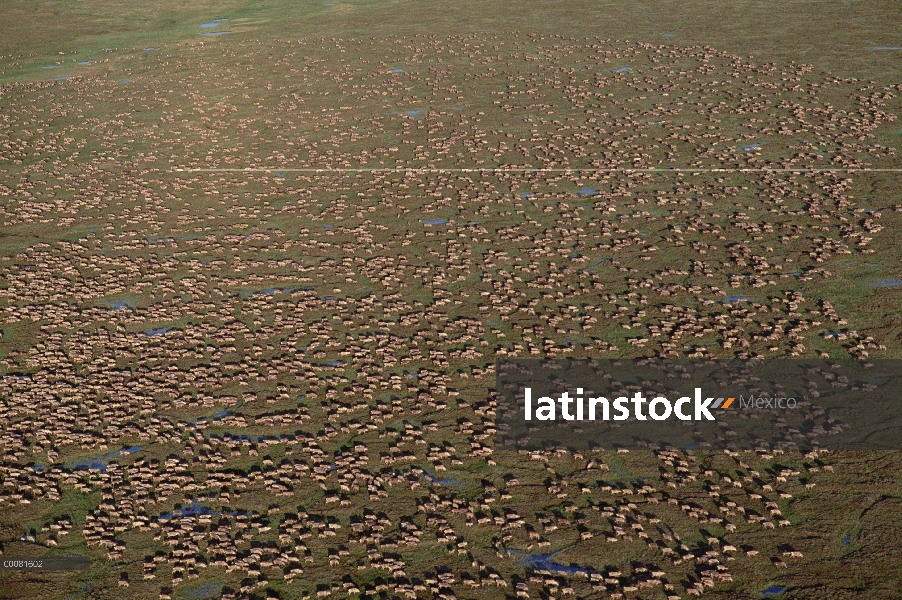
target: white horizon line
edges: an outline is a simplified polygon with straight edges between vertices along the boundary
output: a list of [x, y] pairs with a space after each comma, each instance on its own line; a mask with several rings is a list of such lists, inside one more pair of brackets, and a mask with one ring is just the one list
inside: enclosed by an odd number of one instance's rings
[[803, 173], [836, 172], [845, 173], [868, 172], [902, 172], [902, 168], [722, 168], [578, 168], [503, 167], [467, 168], [411, 167], [336, 168], [330, 167], [312, 167], [302, 168], [280, 167], [224, 167], [222, 168], [174, 168], [173, 172], [187, 172], [191, 173], [210, 172], [261, 173], [280, 173], [293, 172], [316, 173], [406, 172], [437, 173], [455, 172], [464, 173], [492, 173], [496, 172], [527, 173], [559, 172], [564, 173], [588, 172], [629, 173], [671, 172], [682, 173]]

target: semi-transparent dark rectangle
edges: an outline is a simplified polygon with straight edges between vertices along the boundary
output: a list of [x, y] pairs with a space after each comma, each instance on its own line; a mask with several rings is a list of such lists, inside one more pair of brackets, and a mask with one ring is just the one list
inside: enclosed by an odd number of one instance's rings
[[[875, 360], [865, 363], [849, 360], [768, 359], [747, 361], [733, 360], [676, 360], [654, 359], [618, 360], [563, 360], [515, 359], [498, 362], [497, 376], [496, 448], [504, 450], [572, 450], [629, 448], [752, 449], [902, 450], [902, 360]], [[673, 417], [663, 421], [629, 419], [625, 421], [564, 421], [558, 413], [556, 421], [525, 421], [524, 388], [532, 388], [533, 412], [536, 398], [547, 396], [557, 399], [565, 389], [572, 397], [581, 386], [584, 398], [603, 396], [611, 400], [640, 391], [649, 399], [660, 395], [674, 401], [683, 396], [692, 396], [698, 386], [706, 397], [735, 397], [729, 409], [712, 410], [717, 421], [683, 421]], [[778, 408], [774, 399], [794, 398], [794, 408]]]

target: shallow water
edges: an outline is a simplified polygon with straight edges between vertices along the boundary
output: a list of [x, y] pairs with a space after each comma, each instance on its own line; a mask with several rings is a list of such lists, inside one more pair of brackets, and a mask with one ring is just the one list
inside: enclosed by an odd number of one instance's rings
[[297, 436], [293, 434], [273, 435], [258, 435], [236, 434], [230, 433], [210, 433], [208, 438], [212, 439], [233, 440], [238, 441], [257, 442], [270, 440], [277, 441], [284, 440], [293, 441], [297, 439]]
[[232, 414], [232, 410], [230, 409], [226, 409], [212, 415], [211, 419], [214, 420], [219, 420], [224, 418]]
[[203, 600], [221, 597], [223, 585], [216, 582], [205, 582], [192, 589], [186, 589], [182, 591], [188, 597], [197, 600]]
[[439, 479], [434, 475], [428, 472], [424, 471], [422, 476], [434, 484], [444, 486], [455, 486], [460, 484], [459, 480], [448, 478]]
[[775, 596], [783, 593], [787, 589], [783, 586], [778, 586], [774, 585], [762, 591], [762, 596]]
[[423, 222], [424, 225], [442, 225], [447, 223], [447, 220], [442, 218], [438, 218], [440, 219], [435, 219]]
[[110, 310], [114, 311], [123, 309], [134, 310], [134, 306], [130, 305], [128, 301], [114, 301], [110, 303]]
[[574, 566], [568, 566], [553, 562], [552, 558], [562, 551], [553, 552], [548, 554], [530, 554], [508, 548], [507, 553], [520, 557], [518, 561], [525, 567], [537, 570], [542, 570], [552, 572], [570, 574], [578, 574], [580, 573], [588, 575], [595, 572], [591, 569]]
[[191, 505], [165, 513], [156, 518], [159, 520], [166, 520], [188, 516], [203, 515], [208, 515], [217, 516], [221, 514], [220, 512], [214, 511], [207, 507], [203, 507], [194, 502]]
[[140, 446], [133, 446], [128, 448], [113, 451], [101, 457], [94, 458], [87, 461], [81, 461], [65, 465], [69, 468], [75, 470], [88, 470], [95, 469], [106, 473], [109, 461], [120, 456], [136, 453], [142, 450]]

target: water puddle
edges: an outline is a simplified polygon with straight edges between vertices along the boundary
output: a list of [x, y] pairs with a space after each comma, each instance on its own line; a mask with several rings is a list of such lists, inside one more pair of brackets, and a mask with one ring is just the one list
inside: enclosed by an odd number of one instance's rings
[[134, 446], [127, 448], [113, 451], [103, 456], [85, 461], [79, 461], [65, 465], [67, 468], [75, 470], [88, 470], [95, 469], [105, 473], [107, 469], [109, 461], [117, 457], [136, 453], [142, 450], [140, 446]]
[[527, 568], [535, 570], [546, 571], [553, 573], [576, 574], [582, 574], [589, 575], [596, 572], [591, 569], [582, 567], [562, 565], [553, 561], [553, 557], [562, 552], [562, 550], [546, 554], [531, 554], [516, 550], [510, 549], [506, 549], [507, 553], [518, 557], [518, 563]]
[[183, 590], [183, 594], [189, 598], [196, 600], [212, 600], [221, 596], [223, 588], [222, 584], [215, 582], [205, 582], [193, 587]]
[[271, 435], [259, 435], [239, 434], [227, 433], [210, 433], [209, 438], [213, 440], [220, 440], [246, 442], [263, 442], [267, 441], [280, 442], [284, 440], [289, 441], [294, 441], [298, 438], [295, 434]]
[[160, 521], [191, 516], [204, 515], [218, 516], [222, 513], [213, 510], [208, 507], [200, 506], [196, 501], [187, 507], [182, 508], [178, 508], [174, 510], [160, 515], [156, 520]]
[[238, 295], [242, 299], [248, 299], [257, 296], [273, 296], [278, 293], [287, 294], [291, 294], [300, 291], [309, 291], [313, 289], [313, 287], [296, 285], [282, 288], [267, 288], [256, 291], [246, 291], [248, 290], [239, 291]]
[[132, 310], [136, 309], [128, 301], [122, 300], [120, 301], [112, 301], [109, 305], [111, 311], [126, 310]]
[[439, 478], [432, 474], [424, 470], [422, 476], [433, 484], [443, 486], [457, 486], [461, 484], [461, 481], [451, 478]]

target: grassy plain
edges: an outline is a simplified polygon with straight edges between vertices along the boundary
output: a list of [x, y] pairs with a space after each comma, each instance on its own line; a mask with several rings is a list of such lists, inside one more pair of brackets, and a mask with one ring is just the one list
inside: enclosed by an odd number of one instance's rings
[[5, 555], [88, 552], [95, 562], [87, 573], [0, 574], [2, 598], [100, 598], [513, 597], [747, 597], [777, 585], [785, 598], [891, 598], [902, 585], [893, 525], [899, 514], [899, 453], [741, 454], [657, 451], [526, 456], [494, 450], [493, 364], [502, 356], [900, 358], [900, 144], [898, 58], [901, 40], [891, 2], [783, 2], [780, 16], [763, 3], [475, 2], [160, 3], [32, 2], [6, 8], [0, 24], [0, 383], [0, 531]]

